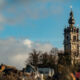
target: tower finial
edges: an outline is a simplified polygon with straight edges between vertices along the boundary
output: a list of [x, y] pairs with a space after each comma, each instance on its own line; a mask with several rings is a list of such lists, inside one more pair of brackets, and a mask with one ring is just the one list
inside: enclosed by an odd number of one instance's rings
[[68, 23], [71, 25], [75, 24], [75, 21], [73, 16], [72, 5], [69, 7], [71, 8], [70, 17]]
[[71, 10], [72, 12], [72, 5], [70, 5]]
[[70, 16], [74, 17], [73, 16], [72, 5], [70, 5], [71, 13], [70, 11]]

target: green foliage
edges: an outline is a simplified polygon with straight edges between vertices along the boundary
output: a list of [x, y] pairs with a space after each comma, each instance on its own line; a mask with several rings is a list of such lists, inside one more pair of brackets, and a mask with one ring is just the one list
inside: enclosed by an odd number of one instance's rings
[[54, 52], [54, 51], [50, 51], [49, 53], [45, 52], [37, 51], [34, 49], [30, 54], [28, 60], [25, 60], [29, 62], [27, 63], [30, 64], [36, 67], [40, 66], [45, 67], [49, 67], [54, 68], [55, 67], [55, 63], [57, 62], [56, 58], [58, 56], [54, 54], [58, 54], [56, 53], [54, 53], [57, 52], [56, 49], [55, 52]]

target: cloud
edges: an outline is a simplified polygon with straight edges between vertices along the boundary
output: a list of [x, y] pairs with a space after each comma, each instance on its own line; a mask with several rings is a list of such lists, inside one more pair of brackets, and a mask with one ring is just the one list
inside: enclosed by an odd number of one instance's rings
[[6, 22], [5, 21], [5, 20], [4, 16], [0, 14], [0, 23]]
[[40, 50], [44, 52], [47, 51], [47, 52], [51, 50], [53, 46], [49, 43], [42, 43], [38, 42], [33, 44], [34, 46], [32, 47], [38, 50]]
[[[55, 0], [33, 0], [35, 1], [31, 0], [0, 0], [1, 2], [0, 9], [1, 13], [0, 11], [1, 16], [0, 17], [3, 19], [6, 19], [4, 20], [3, 21], [3, 24], [13, 25], [18, 24], [23, 24], [28, 22], [26, 21], [25, 23], [25, 20], [32, 19], [36, 19], [45, 18], [50, 16], [54, 14], [55, 15], [61, 14], [62, 10], [63, 12], [63, 7], [62, 9], [61, 5], [59, 5], [55, 6], [55, 5], [58, 0], [57, 1]], [[59, 0], [61, 1], [63, 0]], [[1, 23], [1, 19], [0, 21]], [[48, 5], [49, 4], [51, 5]]]
[[35, 42], [31, 40], [27, 39], [21, 40], [23, 39], [16, 40], [18, 39], [13, 38], [10, 38], [6, 39], [2, 40], [4, 39], [1, 40], [0, 38], [0, 65], [2, 63], [15, 66], [20, 69], [24, 67], [26, 59], [28, 58], [29, 54], [32, 50], [33, 49], [35, 49], [43, 51], [50, 51], [51, 50], [53, 46], [49, 43], [45, 42], [47, 43], [37, 42]]
[[2, 26], [0, 26], [0, 31], [3, 31], [4, 29], [4, 27]]
[[[62, 5], [67, 3], [68, 2], [73, 1], [71, 0], [0, 0], [0, 14], [3, 16], [0, 16], [1, 17], [3, 17], [5, 19], [3, 23], [3, 27], [5, 23], [6, 24], [13, 26], [11, 25], [22, 24], [23, 25], [27, 23], [28, 24], [30, 23], [26, 21], [30, 19], [32, 19], [33, 20], [46, 18], [52, 16], [60, 16], [64, 10], [64, 7], [63, 9]], [[1, 23], [1, 19], [0, 21]]]
[[2, 31], [4, 29], [3, 24], [5, 21], [5, 19], [3, 15], [1, 13], [0, 16], [0, 31]]
[[32, 47], [32, 43], [33, 43], [31, 40], [27, 39], [25, 41], [24, 39], [24, 43], [23, 41], [24, 45], [27, 45], [30, 49]]

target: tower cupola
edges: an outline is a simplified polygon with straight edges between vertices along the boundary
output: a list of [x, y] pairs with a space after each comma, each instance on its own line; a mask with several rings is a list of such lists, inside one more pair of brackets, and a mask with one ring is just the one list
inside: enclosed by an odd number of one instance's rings
[[71, 9], [70, 15], [69, 22], [68, 20], [69, 25], [73, 25], [72, 26], [75, 24], [75, 20], [74, 19], [72, 10]]

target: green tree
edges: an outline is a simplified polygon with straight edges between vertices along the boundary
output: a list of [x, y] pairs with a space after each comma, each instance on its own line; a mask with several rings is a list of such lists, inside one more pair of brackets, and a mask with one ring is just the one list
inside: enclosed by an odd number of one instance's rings
[[36, 67], [37, 67], [39, 60], [40, 51], [36, 51], [34, 48], [33, 50], [30, 54], [30, 55], [28, 59], [28, 63]]

